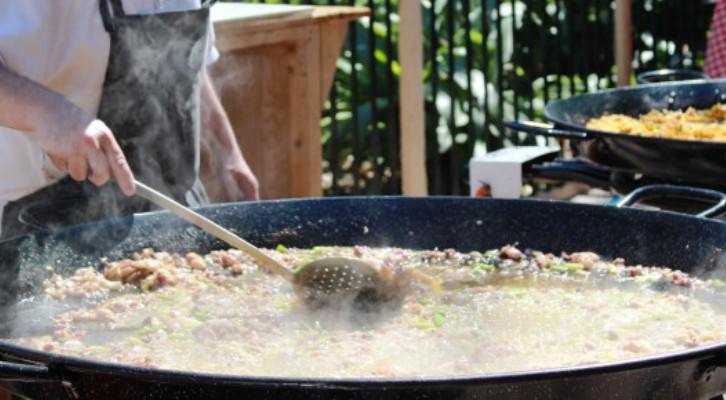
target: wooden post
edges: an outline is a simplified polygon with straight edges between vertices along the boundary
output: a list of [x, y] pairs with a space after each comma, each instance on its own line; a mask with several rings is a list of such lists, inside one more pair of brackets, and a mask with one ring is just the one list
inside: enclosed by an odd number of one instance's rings
[[400, 0], [398, 5], [400, 21], [399, 30], [399, 58], [401, 74], [399, 83], [400, 111], [400, 146], [402, 185], [402, 191], [404, 195], [421, 196], [428, 194], [426, 166], [426, 141], [424, 111], [423, 60], [423, 31], [421, 5], [419, 0]]
[[630, 84], [632, 73], [632, 59], [633, 55], [632, 34], [632, 0], [616, 0], [615, 17], [615, 53], [617, 69], [617, 86], [626, 86]]

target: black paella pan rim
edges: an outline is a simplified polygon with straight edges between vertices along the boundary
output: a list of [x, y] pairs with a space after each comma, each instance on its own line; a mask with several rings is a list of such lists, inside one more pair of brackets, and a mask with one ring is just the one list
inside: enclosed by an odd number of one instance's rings
[[[718, 358], [726, 355], [726, 342], [720, 342], [690, 350], [608, 363], [528, 371], [445, 377], [353, 379], [329, 378], [297, 378], [231, 375], [148, 368], [129, 366], [55, 354], [36, 350], [0, 341], [0, 356], [7, 361], [46, 365], [52, 373], [62, 379], [66, 374], [89, 372], [134, 377], [169, 383], [191, 381], [226, 385], [296, 387], [331, 389], [353, 389], [367, 387], [442, 387], [475, 385], [483, 383], [510, 382], [572, 377], [630, 370], [682, 362]], [[388, 198], [350, 197], [342, 198], [267, 201], [247, 204], [259, 208], [262, 213], [286, 209], [298, 212], [308, 207], [318, 208], [322, 204], [345, 213], [362, 205], [371, 208], [390, 205], [400, 207], [424, 205], [423, 209], [434, 208], [444, 205], [454, 209], [458, 205], [468, 209], [489, 208], [499, 212], [506, 208], [521, 209], [555, 213], [565, 211], [576, 216], [592, 214], [600, 216], [614, 215], [620, 220], [653, 221], [671, 226], [698, 225], [700, 229], [726, 238], [726, 223], [669, 212], [632, 209], [610, 209], [599, 206], [576, 204], [555, 201], [476, 199], [464, 197]], [[246, 205], [223, 205], [203, 208], [202, 213], [223, 212], [236, 212]], [[170, 215], [165, 212], [155, 212], [141, 217], [147, 219], [163, 219]]]
[[[628, 115], [634, 117], [651, 110], [682, 109], [691, 106], [698, 108], [706, 108], [720, 102], [726, 103], [726, 79], [713, 79], [672, 82], [661, 82], [629, 87], [623, 87], [582, 94], [563, 99], [552, 101], [546, 105], [544, 112], [545, 119], [555, 124], [558, 129], [569, 130], [577, 132], [584, 132], [593, 137], [599, 137], [619, 139], [627, 138], [629, 140], [656, 145], [665, 140], [675, 145], [701, 145], [726, 148], [726, 142], [703, 140], [690, 140], [627, 134], [586, 128], [585, 124], [587, 120], [616, 113]], [[641, 99], [639, 106], [651, 103], [657, 106], [646, 110], [637, 106], [629, 110], [626, 104], [616, 104], [626, 99]], [[687, 97], [684, 103], [679, 104], [678, 98]], [[572, 116], [578, 116], [581, 121], [571, 121]], [[614, 105], [620, 108], [616, 112], [612, 112]]]
[[191, 380], [200, 384], [262, 386], [279, 387], [296, 387], [330, 389], [354, 389], [367, 387], [414, 388], [462, 386], [490, 383], [515, 383], [521, 381], [534, 381], [552, 379], [575, 378], [581, 376], [627, 371], [656, 366], [675, 364], [686, 361], [722, 357], [726, 351], [726, 341], [685, 351], [661, 354], [649, 357], [636, 358], [615, 362], [567, 367], [473, 375], [385, 378], [299, 378], [221, 374], [131, 366], [90, 360], [72, 356], [63, 356], [5, 343], [0, 343], [0, 353], [6, 361], [27, 362], [37, 362], [48, 367], [50, 374], [60, 381], [64, 380], [66, 373], [73, 372], [85, 373], [91, 370], [95, 373], [146, 379], [161, 383], [187, 383]]

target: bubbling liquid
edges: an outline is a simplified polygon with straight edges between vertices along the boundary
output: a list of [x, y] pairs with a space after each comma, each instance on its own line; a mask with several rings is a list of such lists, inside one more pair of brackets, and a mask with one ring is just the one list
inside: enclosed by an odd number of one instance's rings
[[[726, 340], [726, 317], [713, 300], [721, 298], [721, 281], [701, 281], [667, 268], [626, 267], [622, 262], [608, 262], [589, 252], [557, 256], [508, 247], [488, 252], [424, 251], [393, 248], [333, 247], [268, 250], [269, 254], [291, 267], [318, 257], [341, 255], [366, 259], [390, 276], [416, 269], [441, 283], [441, 293], [412, 279], [402, 303], [369, 316], [348, 309], [310, 311], [300, 303], [287, 282], [258, 268], [252, 259], [235, 250], [213, 252], [205, 256], [168, 254], [146, 250], [129, 259], [108, 263], [104, 272], [80, 268], [72, 277], [51, 276], [46, 282], [46, 294], [23, 304], [11, 342], [54, 353], [144, 367], [250, 376], [363, 378], [451, 377], [596, 364], [673, 352]], [[47, 327], [30, 331], [22, 321], [32, 320], [52, 309], [52, 317]]]

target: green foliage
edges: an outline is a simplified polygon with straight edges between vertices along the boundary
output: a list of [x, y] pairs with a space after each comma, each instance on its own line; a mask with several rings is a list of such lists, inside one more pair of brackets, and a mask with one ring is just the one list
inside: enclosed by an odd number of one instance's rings
[[[613, 0], [422, 0], [425, 65], [424, 75], [427, 131], [427, 162], [431, 194], [467, 194], [466, 167], [471, 156], [512, 144], [533, 143], [532, 139], [504, 134], [501, 122], [507, 119], [541, 119], [548, 100], [612, 87], [614, 83], [613, 28]], [[326, 194], [397, 194], [400, 190], [398, 156], [398, 78], [400, 71], [397, 54], [398, 38], [397, 0], [312, 1], [317, 5], [364, 5], [373, 10], [372, 18], [363, 18], [350, 26], [348, 41], [340, 59], [333, 90], [322, 119]], [[638, 71], [660, 67], [698, 67], [702, 65], [711, 7], [700, 1], [695, 3], [676, 0], [645, 0], [633, 2], [635, 66]], [[267, 3], [310, 4], [310, 1], [284, 1], [268, 0]]]

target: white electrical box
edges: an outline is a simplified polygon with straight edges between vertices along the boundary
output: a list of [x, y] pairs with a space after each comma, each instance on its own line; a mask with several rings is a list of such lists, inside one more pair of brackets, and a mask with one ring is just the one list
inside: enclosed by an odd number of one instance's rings
[[479, 157], [472, 158], [469, 163], [470, 179], [470, 195], [476, 197], [515, 198], [520, 198], [522, 190], [524, 170], [527, 164], [556, 156], [559, 152], [559, 147], [549, 146], [524, 146], [520, 147], [510, 147], [495, 151]]

